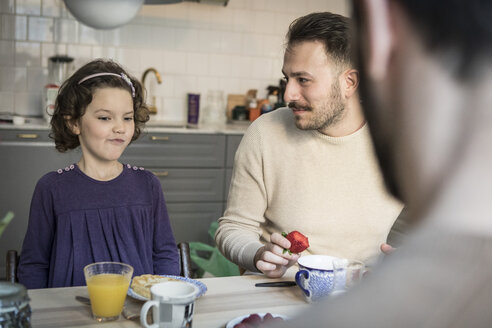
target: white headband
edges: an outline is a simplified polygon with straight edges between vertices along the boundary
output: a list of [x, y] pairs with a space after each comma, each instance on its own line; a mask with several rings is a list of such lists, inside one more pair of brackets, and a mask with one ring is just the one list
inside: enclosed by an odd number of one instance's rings
[[131, 87], [132, 91], [132, 97], [135, 97], [135, 89], [130, 79], [127, 75], [123, 73], [118, 74], [114, 73], [105, 72], [101, 73], [96, 73], [85, 77], [78, 82], [78, 84], [80, 84], [89, 79], [99, 76], [104, 76], [108, 75], [115, 76], [121, 78]]

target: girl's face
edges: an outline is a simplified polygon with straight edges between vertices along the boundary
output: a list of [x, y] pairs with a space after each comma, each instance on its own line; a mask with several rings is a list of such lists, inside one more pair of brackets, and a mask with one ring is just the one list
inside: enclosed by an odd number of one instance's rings
[[130, 142], [134, 133], [134, 121], [133, 100], [131, 95], [128, 91], [118, 88], [113, 88], [112, 87], [96, 89], [92, 101], [87, 107], [85, 113], [73, 127], [73, 132], [78, 135], [84, 159], [96, 162], [110, 162], [117, 161]]

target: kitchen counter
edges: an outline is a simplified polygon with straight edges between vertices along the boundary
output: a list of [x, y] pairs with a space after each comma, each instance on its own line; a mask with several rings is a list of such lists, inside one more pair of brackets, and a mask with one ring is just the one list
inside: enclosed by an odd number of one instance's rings
[[[196, 127], [189, 128], [184, 126], [178, 126], [156, 125], [151, 123], [144, 128], [144, 131], [152, 133], [167, 133], [190, 134], [215, 134], [238, 135], [242, 135], [250, 125], [247, 123], [233, 123], [222, 125], [211, 125], [201, 124]], [[41, 131], [50, 129], [49, 124], [42, 119], [30, 118], [23, 124], [0, 123], [0, 129], [10, 130], [11, 129], [41, 130]]]

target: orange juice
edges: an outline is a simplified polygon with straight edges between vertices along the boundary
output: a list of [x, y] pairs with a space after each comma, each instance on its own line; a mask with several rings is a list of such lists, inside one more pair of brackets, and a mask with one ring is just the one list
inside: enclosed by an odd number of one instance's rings
[[93, 314], [98, 317], [116, 317], [121, 313], [124, 303], [129, 285], [129, 278], [119, 274], [99, 274], [90, 277], [87, 281], [87, 285]]

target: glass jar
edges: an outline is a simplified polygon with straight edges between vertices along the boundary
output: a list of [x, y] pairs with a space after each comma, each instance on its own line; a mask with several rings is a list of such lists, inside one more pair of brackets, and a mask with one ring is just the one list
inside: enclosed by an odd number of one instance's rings
[[29, 305], [29, 299], [26, 288], [21, 284], [6, 282], [0, 282], [0, 327], [5, 328], [19, 328], [17, 327], [26, 328], [31, 327], [31, 309]]
[[224, 101], [223, 91], [219, 90], [209, 90], [207, 93], [206, 103], [205, 106], [203, 118], [203, 123], [208, 124], [225, 124], [227, 120], [226, 110], [225, 106]]

